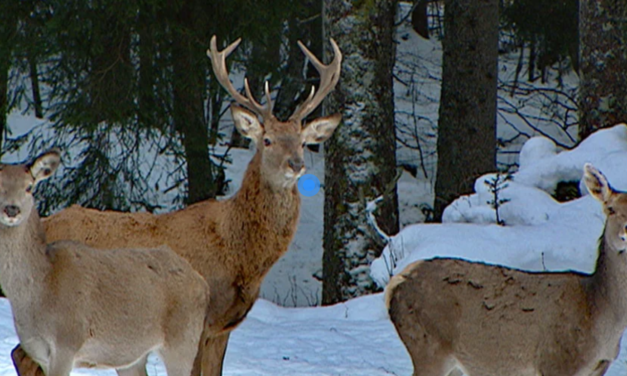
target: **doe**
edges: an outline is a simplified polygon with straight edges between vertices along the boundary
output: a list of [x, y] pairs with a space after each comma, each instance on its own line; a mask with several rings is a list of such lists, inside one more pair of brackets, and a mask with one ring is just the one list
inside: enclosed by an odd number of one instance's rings
[[43, 369], [47, 376], [68, 376], [73, 367], [115, 368], [120, 376], [145, 375], [144, 365], [147, 354], [155, 349], [164, 361], [169, 376], [190, 376], [204, 324], [209, 296], [206, 282], [185, 260], [166, 247], [154, 249], [138, 249], [96, 250], [78, 242], [60, 241], [47, 245], [43, 228], [35, 204], [32, 192], [36, 184], [50, 177], [60, 163], [59, 153], [54, 150], [42, 154], [30, 164], [0, 165], [0, 283], [11, 304], [16, 330], [23, 348]]
[[602, 203], [607, 218], [604, 231], [599, 243], [596, 271], [590, 275], [573, 272], [529, 272], [456, 259], [444, 258], [415, 262], [391, 279], [385, 294], [390, 317], [412, 360], [416, 376], [444, 376], [457, 367], [470, 376], [501, 375], [536, 376], [540, 375], [563, 376], [603, 375], [618, 354], [620, 340], [627, 325], [627, 203], [627, 193], [614, 190], [602, 173], [587, 163], [584, 168], [584, 181], [591, 195]]

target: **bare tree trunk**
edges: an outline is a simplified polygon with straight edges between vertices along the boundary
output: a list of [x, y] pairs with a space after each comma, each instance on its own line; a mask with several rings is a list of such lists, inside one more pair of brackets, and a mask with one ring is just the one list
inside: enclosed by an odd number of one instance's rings
[[133, 74], [133, 67], [131, 61], [131, 32], [130, 27], [124, 20], [118, 19], [115, 13], [102, 4], [95, 4], [93, 11], [102, 13], [101, 15], [93, 18], [95, 24], [93, 30], [94, 47], [95, 51], [91, 57], [90, 78], [90, 102], [89, 110], [94, 123], [105, 121], [109, 123], [121, 123], [132, 117], [134, 108], [132, 92]]
[[[381, 195], [396, 173], [394, 110], [392, 71], [395, 59], [395, 44], [393, 40], [393, 27], [397, 2], [392, 0], [376, 0], [365, 2], [357, 2], [349, 0], [323, 0], [323, 18], [325, 51], [330, 52], [328, 38], [335, 38], [344, 55], [343, 68], [338, 86], [328, 99], [325, 113], [330, 114], [341, 111], [343, 115], [343, 122], [325, 146], [326, 150], [323, 279], [322, 304], [330, 304], [375, 291], [376, 287], [369, 275], [369, 263], [380, 254], [381, 248], [375, 240], [366, 220], [365, 203]], [[398, 233], [398, 203], [395, 189], [379, 210], [379, 223], [382, 229], [390, 234]]]
[[14, 38], [16, 32], [17, 22], [17, 18], [14, 12], [10, 11], [12, 9], [10, 3], [6, 2], [0, 6], [0, 152], [2, 149], [2, 145], [6, 131], [9, 100], [8, 96], [9, 86], [9, 71], [11, 67], [11, 57], [13, 48]]
[[187, 171], [187, 191], [186, 204], [192, 204], [206, 199], [215, 197], [216, 191], [214, 164], [209, 160], [208, 140], [208, 127], [204, 118], [203, 101], [206, 76], [204, 50], [198, 48], [191, 33], [185, 31], [194, 27], [193, 18], [194, 1], [190, 1], [182, 5], [176, 16], [176, 25], [173, 29], [172, 44], [173, 74], [173, 106], [174, 124], [181, 137], [185, 155]]
[[435, 189], [435, 220], [440, 221], [445, 207], [461, 194], [472, 193], [474, 181], [481, 174], [496, 170], [496, 126], [498, 58], [498, 0], [445, 0], [445, 34], [443, 42], [443, 56], [442, 85], [439, 112], [437, 149], [438, 159]]
[[10, 67], [9, 60], [9, 56], [0, 56], [0, 151], [4, 140], [4, 136], [6, 132], [7, 121], [8, 103], [8, 75]]
[[154, 60], [157, 48], [154, 43], [156, 43], [154, 22], [156, 24], [156, 12], [146, 4], [139, 8], [137, 32], [139, 36], [139, 52], [138, 50], [139, 64], [138, 95], [138, 120], [141, 127], [149, 128], [158, 123], [155, 112], [157, 105], [155, 94], [155, 73]]
[[39, 75], [38, 71], [36, 55], [33, 53], [29, 53], [28, 59], [30, 79], [31, 81], [31, 87], [35, 112], [36, 117], [43, 118], [43, 108], [40, 90], [39, 85]]
[[598, 129], [614, 125], [618, 123], [627, 121], [627, 76], [625, 72], [627, 65], [627, 1], [600, 0], [596, 1], [579, 1], [580, 69], [579, 126], [579, 138], [582, 140]]
[[[322, 6], [322, 0], [306, 0], [301, 13], [287, 20], [288, 28], [287, 35], [289, 48], [287, 66], [281, 73], [281, 86], [275, 104], [275, 115], [281, 119], [287, 119], [294, 111], [299, 103], [308, 95], [311, 85], [318, 86], [319, 77], [314, 69], [307, 69], [306, 86], [303, 74], [303, 66], [305, 62], [305, 57], [297, 46], [297, 41], [301, 41], [317, 56], [322, 56], [322, 40], [319, 35], [322, 28], [322, 22], [321, 18]], [[320, 109], [316, 109], [308, 118], [315, 118], [320, 116]]]

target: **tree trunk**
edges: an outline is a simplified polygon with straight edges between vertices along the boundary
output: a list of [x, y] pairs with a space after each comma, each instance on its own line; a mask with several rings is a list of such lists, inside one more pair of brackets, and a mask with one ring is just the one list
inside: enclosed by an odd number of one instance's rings
[[[304, 43], [315, 56], [322, 56], [322, 41], [319, 35], [322, 25], [321, 16], [322, 0], [305, 0], [298, 17], [292, 17], [287, 20], [288, 29], [287, 34], [289, 53], [286, 67], [281, 74], [281, 84], [275, 105], [275, 115], [280, 119], [287, 119], [295, 110], [298, 104], [306, 98], [312, 85], [318, 86], [319, 77], [313, 68], [307, 70], [306, 84], [303, 75], [303, 66], [305, 62], [305, 56], [297, 45], [297, 41]], [[307, 117], [312, 119], [319, 117], [321, 112], [319, 108]]]
[[614, 125], [618, 123], [627, 121], [627, 77], [624, 72], [627, 65], [627, 1], [600, 0], [598, 1], [580, 1], [579, 10], [580, 60], [579, 132], [579, 138], [582, 140], [598, 129]]
[[11, 59], [15, 34], [16, 34], [17, 20], [13, 11], [13, 4], [7, 3], [3, 3], [0, 7], [0, 151], [1, 151], [7, 124], [7, 117], [9, 102], [9, 71], [11, 67]]
[[186, 204], [192, 204], [210, 198], [215, 198], [216, 192], [214, 166], [209, 157], [208, 140], [208, 127], [204, 118], [203, 104], [206, 75], [205, 64], [207, 58], [203, 49], [194, 43], [193, 33], [188, 30], [194, 27], [193, 18], [193, 2], [187, 2], [180, 8], [176, 17], [176, 26], [172, 28], [173, 32], [172, 50], [173, 68], [173, 113], [175, 127], [181, 136], [185, 155], [188, 180]]
[[472, 193], [475, 179], [482, 174], [496, 169], [496, 126], [498, 58], [498, 0], [445, 0], [445, 34], [443, 42], [443, 62], [441, 95], [439, 111], [437, 150], [438, 156], [434, 208], [436, 221], [441, 221], [443, 209], [461, 194]]
[[[395, 56], [395, 46], [393, 38], [396, 1], [378, 0], [363, 2], [344, 0], [323, 0], [323, 19], [325, 51], [330, 52], [329, 38], [334, 38], [342, 51], [344, 58], [341, 76], [338, 86], [328, 97], [325, 113], [343, 112], [343, 122], [326, 145], [325, 195], [323, 277], [322, 304], [331, 304], [374, 291], [376, 287], [369, 275], [369, 266], [372, 260], [380, 254], [381, 250], [366, 220], [365, 204], [383, 193], [396, 174], [394, 111], [392, 72]], [[378, 211], [380, 227], [389, 234], [398, 233], [398, 203], [395, 189]]]
[[10, 65], [8, 56], [0, 56], [0, 150], [2, 149], [2, 145], [4, 140], [4, 136], [6, 132], [7, 121], [8, 105], [8, 76]]
[[133, 66], [131, 60], [131, 29], [129, 19], [117, 18], [117, 12], [101, 4], [95, 4], [93, 11], [101, 14], [92, 17], [93, 25], [92, 29], [94, 42], [93, 46], [94, 52], [91, 56], [89, 96], [91, 103], [89, 110], [93, 124], [104, 121], [111, 124], [124, 123], [133, 116]]
[[157, 50], [155, 33], [156, 13], [148, 4], [141, 4], [138, 12], [137, 31], [139, 38], [139, 46], [138, 50], [139, 66], [138, 92], [137, 96], [138, 104], [138, 120], [140, 127], [149, 128], [154, 126], [159, 123], [156, 116], [157, 102], [155, 94], [156, 88], [156, 73], [154, 64], [154, 60]]
[[33, 101], [35, 112], [36, 117], [42, 119], [43, 117], [43, 107], [40, 90], [39, 83], [39, 74], [37, 64], [37, 59], [35, 54], [31, 52], [28, 57], [29, 71], [31, 84], [31, 88], [33, 97]]

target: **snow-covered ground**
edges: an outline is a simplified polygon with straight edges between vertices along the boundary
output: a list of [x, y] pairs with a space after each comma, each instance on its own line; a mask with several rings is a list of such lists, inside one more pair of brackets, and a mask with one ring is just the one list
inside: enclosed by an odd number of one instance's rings
[[[410, 358], [398, 337], [384, 310], [383, 293], [351, 300], [346, 303], [328, 307], [304, 308], [284, 308], [264, 300], [258, 300], [253, 309], [240, 327], [233, 332], [227, 350], [224, 376], [383, 376], [387, 375], [410, 376], [413, 370]], [[12, 325], [9, 305], [6, 299], [0, 299], [0, 376], [15, 376], [9, 352], [18, 342]], [[627, 371], [626, 340], [624, 339], [620, 357], [611, 367], [605, 376], [623, 376]], [[165, 376], [166, 372], [160, 360], [155, 356], [150, 356], [147, 368], [149, 376]], [[75, 369], [71, 375], [114, 376], [114, 370], [99, 370]]]
[[[330, 307], [320, 308], [284, 308], [264, 300], [259, 300], [244, 322], [231, 336], [225, 361], [225, 375], [268, 376], [308, 375], [312, 376], [337, 375], [373, 376], [382, 375], [410, 375], [412, 371], [411, 363], [383, 309], [382, 293]], [[0, 299], [0, 376], [15, 375], [9, 353], [18, 341], [12, 325], [10, 307], [6, 299]], [[163, 365], [157, 357], [152, 356], [147, 367], [149, 375], [166, 375]], [[114, 370], [99, 370], [76, 369], [72, 375], [115, 375]]]

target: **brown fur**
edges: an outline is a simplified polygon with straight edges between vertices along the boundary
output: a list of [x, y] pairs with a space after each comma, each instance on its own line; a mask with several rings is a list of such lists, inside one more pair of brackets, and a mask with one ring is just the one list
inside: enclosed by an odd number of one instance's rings
[[[252, 112], [235, 105], [231, 106], [232, 116], [237, 130], [257, 146], [257, 152], [247, 168], [240, 190], [230, 199], [222, 201], [208, 200], [178, 211], [166, 214], [103, 212], [74, 206], [50, 217], [44, 223], [48, 239], [76, 239], [98, 248], [127, 247], [152, 247], [165, 244], [187, 260], [206, 280], [210, 287], [211, 293], [206, 332], [200, 348], [202, 359], [196, 359], [193, 375], [215, 376], [220, 375], [229, 334], [246, 316], [258, 296], [263, 279], [273, 265], [287, 251], [296, 229], [300, 210], [300, 197], [296, 187], [297, 180], [304, 172], [304, 148], [306, 144], [318, 144], [329, 138], [342, 118], [338, 114], [312, 120], [303, 129], [301, 120], [315, 108], [339, 80], [341, 54], [336, 44], [332, 42], [336, 56], [329, 66], [322, 65], [305, 47], [301, 47], [321, 74], [323, 85], [313, 97], [309, 97], [288, 121], [280, 122], [271, 113], [271, 102], [264, 107], [238, 93], [229, 80], [224, 59], [238, 45], [238, 40], [220, 54], [215, 35], [211, 41], [210, 55], [218, 81], [230, 92], [239, 103], [249, 108]], [[27, 372], [33, 368], [28, 359], [21, 354], [18, 346], [14, 351], [14, 361], [19, 369]], [[258, 115], [263, 117], [263, 123], [259, 122]]]
[[586, 166], [586, 182], [592, 195], [602, 201], [609, 215], [600, 245], [596, 273], [589, 275], [571, 272], [557, 273], [534, 273], [457, 259], [441, 258], [413, 263], [392, 279], [386, 293], [390, 317], [407, 349], [414, 365], [414, 375], [442, 376], [459, 366], [468, 376], [497, 375], [541, 375], [564, 376], [603, 375], [618, 353], [619, 342], [627, 323], [627, 256], [624, 251], [627, 244], [621, 237], [627, 236], [625, 229], [627, 222], [627, 193], [613, 191], [601, 173], [590, 166]]
[[263, 277], [288, 248], [297, 226], [300, 207], [300, 198], [295, 186], [284, 192], [274, 192], [260, 182], [257, 171], [260, 154], [250, 164], [242, 188], [232, 199], [223, 201], [208, 200], [171, 213], [156, 215], [145, 213], [127, 213], [86, 209], [79, 206], [73, 206], [43, 221], [48, 240], [71, 239], [82, 241], [92, 246], [102, 249], [122, 247], [156, 247], [165, 243], [190, 262], [193, 266], [215, 289], [216, 293], [212, 294], [209, 314], [211, 325], [217, 333], [229, 326], [234, 327], [233, 321], [241, 321], [252, 304], [257, 297]]
[[50, 152], [43, 155], [29, 168], [23, 165], [3, 166], [0, 173], [0, 282], [12, 305], [17, 333], [26, 352], [42, 366], [48, 376], [68, 376], [74, 366], [81, 367], [116, 368], [123, 375], [140, 375], [144, 371], [135, 367], [138, 362], [143, 364], [148, 353], [154, 350], [159, 352], [170, 376], [188, 376], [191, 371], [203, 328], [209, 297], [206, 282], [186, 261], [167, 248], [98, 250], [74, 241], [59, 241], [46, 245], [46, 240], [29, 187], [50, 176], [58, 164], [58, 152]]

